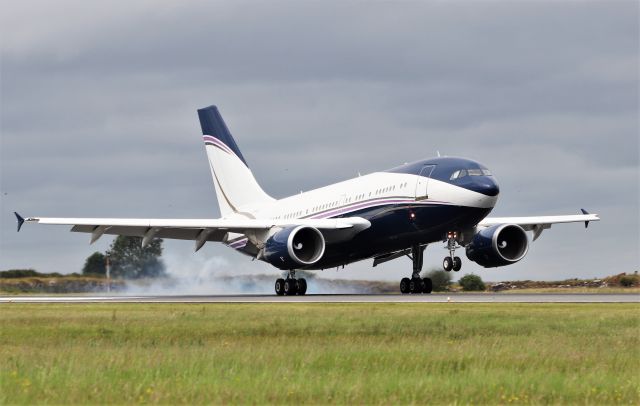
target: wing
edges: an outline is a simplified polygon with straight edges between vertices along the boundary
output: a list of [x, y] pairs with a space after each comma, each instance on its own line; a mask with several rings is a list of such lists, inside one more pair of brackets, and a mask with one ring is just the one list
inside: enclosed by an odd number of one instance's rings
[[72, 232], [82, 232], [91, 234], [91, 244], [105, 234], [143, 237], [143, 245], [148, 244], [154, 238], [161, 238], [191, 240], [196, 240], [196, 251], [202, 247], [207, 241], [214, 241], [225, 242], [226, 237], [229, 232], [244, 234], [260, 232], [265, 232], [273, 228], [303, 225], [317, 228], [322, 232], [331, 235], [333, 239], [346, 238], [371, 226], [368, 220], [358, 217], [351, 217], [335, 219], [293, 219], [288, 221], [268, 219], [130, 219], [108, 218], [55, 218], [35, 217], [23, 218], [16, 213], [20, 230], [23, 222], [56, 225], [70, 225]]
[[478, 226], [483, 227], [488, 227], [499, 224], [517, 224], [527, 231], [533, 231], [534, 235], [534, 241], [540, 236], [543, 230], [548, 229], [554, 224], [565, 223], [584, 222], [587, 228], [590, 221], [599, 221], [600, 219], [597, 214], [591, 214], [582, 208], [583, 215], [545, 216], [521, 217], [506, 217], [486, 218], [479, 223]]

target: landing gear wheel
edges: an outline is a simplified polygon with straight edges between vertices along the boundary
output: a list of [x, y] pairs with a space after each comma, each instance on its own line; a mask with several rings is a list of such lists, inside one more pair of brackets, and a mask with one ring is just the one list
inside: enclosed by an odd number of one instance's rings
[[456, 256], [453, 260], [453, 271], [456, 272], [460, 271], [462, 264], [461, 258]]
[[400, 290], [402, 294], [405, 294], [410, 293], [410, 286], [411, 282], [409, 278], [402, 278], [400, 284]]
[[428, 294], [430, 294], [432, 291], [432, 280], [429, 278], [424, 278], [423, 281], [423, 293]]
[[284, 295], [284, 286], [285, 282], [284, 279], [280, 278], [276, 280], [275, 285], [275, 291], [278, 296], [280, 296]]
[[300, 295], [305, 295], [307, 290], [307, 284], [306, 279], [302, 278], [301, 278], [297, 280], [297, 294]]
[[297, 283], [298, 282], [294, 279], [289, 278], [285, 280], [284, 285], [284, 294], [288, 296], [295, 295], [296, 293]]
[[446, 272], [450, 272], [453, 268], [454, 266], [454, 262], [451, 257], [445, 257], [443, 261], [443, 268]]
[[412, 278], [410, 282], [410, 290], [412, 294], [422, 293], [423, 289], [423, 282], [421, 278]]

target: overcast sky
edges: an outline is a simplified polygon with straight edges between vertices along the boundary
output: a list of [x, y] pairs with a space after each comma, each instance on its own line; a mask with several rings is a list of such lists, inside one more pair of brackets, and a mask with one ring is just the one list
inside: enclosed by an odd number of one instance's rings
[[[556, 225], [533, 244], [526, 258], [514, 266], [486, 270], [464, 258], [463, 272], [477, 272], [487, 280], [546, 279], [601, 276], [640, 269], [638, 68], [638, 1], [497, 2], [264, 2], [154, 1], [2, 1], [1, 15], [0, 269], [32, 267], [44, 272], [79, 272], [88, 254], [109, 248], [110, 236], [90, 247], [88, 235], [69, 233], [66, 227], [27, 225], [16, 234], [14, 209], [26, 216], [207, 218], [219, 215], [195, 109], [216, 103], [253, 171], [267, 193], [280, 197], [440, 153], [473, 158], [491, 168], [501, 185], [501, 196], [492, 216], [577, 214], [582, 206], [603, 218], [585, 231], [583, 224]], [[166, 257], [172, 273], [186, 276], [204, 272], [279, 273], [213, 242], [194, 255], [192, 242], [165, 242]], [[324, 271], [327, 277], [394, 279], [410, 275], [410, 260], [401, 258], [374, 269], [368, 260], [337, 271]], [[446, 252], [440, 243], [427, 248], [426, 267], [439, 266]]]

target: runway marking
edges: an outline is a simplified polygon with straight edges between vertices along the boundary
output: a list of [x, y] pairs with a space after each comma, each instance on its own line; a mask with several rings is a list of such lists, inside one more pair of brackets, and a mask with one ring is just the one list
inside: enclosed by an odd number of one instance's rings
[[538, 294], [464, 294], [446, 293], [444, 294], [418, 295], [355, 295], [351, 294], [329, 295], [282, 296], [270, 295], [199, 295], [164, 296], [142, 295], [136, 296], [116, 295], [88, 296], [76, 295], [54, 296], [0, 296], [0, 304], [15, 303], [640, 303], [640, 294], [634, 294]]

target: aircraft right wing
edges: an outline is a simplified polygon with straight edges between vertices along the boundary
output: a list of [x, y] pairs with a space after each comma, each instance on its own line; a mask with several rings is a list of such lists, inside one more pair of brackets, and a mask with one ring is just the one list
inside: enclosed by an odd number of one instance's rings
[[479, 223], [478, 226], [483, 227], [488, 227], [499, 224], [516, 224], [520, 226], [526, 231], [533, 231], [534, 235], [534, 241], [539, 238], [543, 230], [548, 229], [554, 224], [565, 223], [584, 222], [586, 228], [591, 221], [599, 221], [600, 219], [597, 214], [591, 214], [582, 208], [582, 215], [541, 216], [521, 217], [504, 217], [486, 218]]

